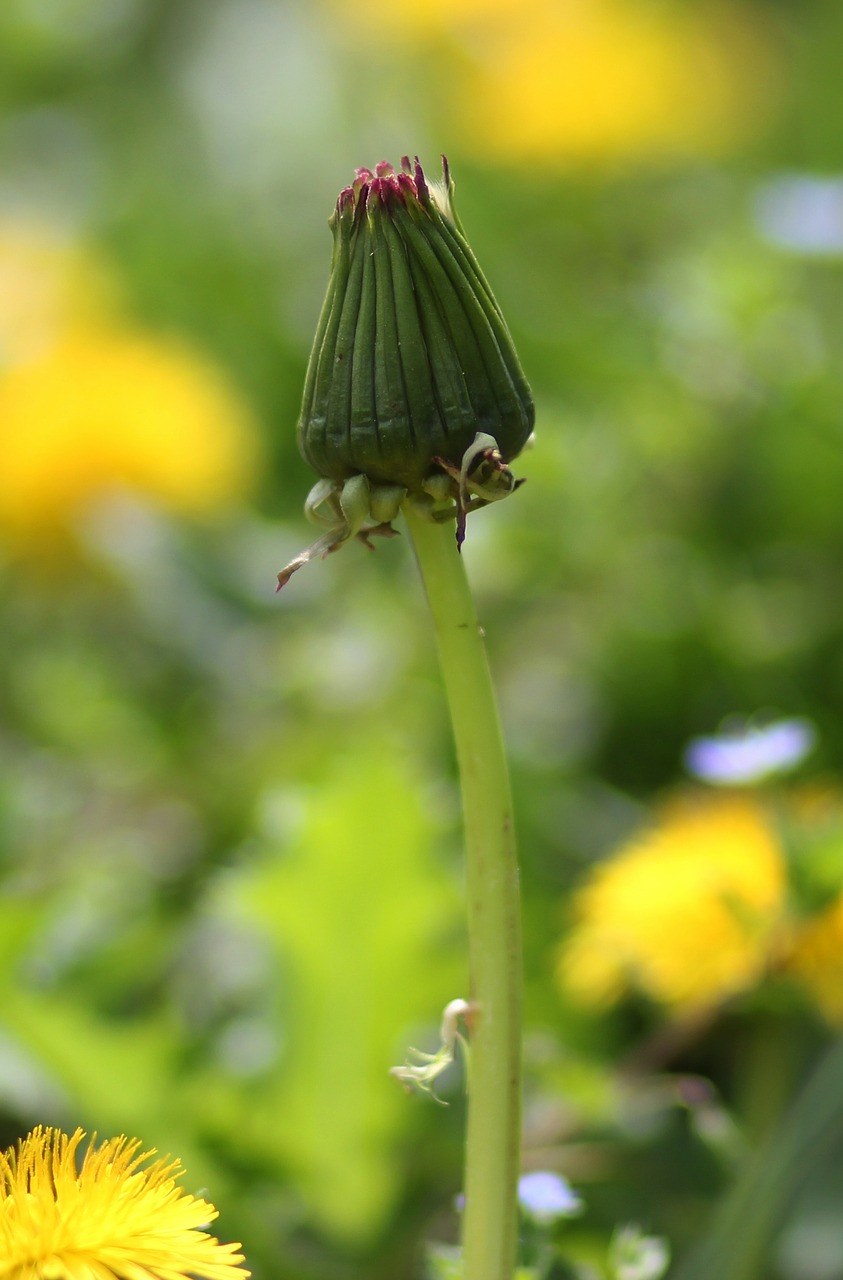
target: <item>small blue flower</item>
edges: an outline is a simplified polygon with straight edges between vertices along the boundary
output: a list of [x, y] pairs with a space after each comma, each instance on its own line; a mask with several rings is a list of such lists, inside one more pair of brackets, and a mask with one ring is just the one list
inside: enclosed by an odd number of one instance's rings
[[548, 1225], [560, 1218], [573, 1217], [581, 1213], [584, 1207], [583, 1201], [573, 1190], [565, 1179], [556, 1173], [545, 1171], [538, 1171], [524, 1174], [518, 1182], [518, 1196], [520, 1204], [525, 1213], [541, 1224]]
[[778, 247], [809, 255], [843, 255], [843, 178], [796, 174], [781, 175], [765, 183], [757, 194], [755, 212], [756, 224], [764, 239]]
[[812, 750], [816, 737], [813, 725], [805, 719], [793, 718], [771, 723], [765, 726], [748, 726], [737, 732], [727, 732], [717, 736], [696, 738], [689, 743], [684, 758], [688, 771], [702, 781], [719, 785], [740, 785], [757, 782], [772, 775], [789, 771], [799, 764]]

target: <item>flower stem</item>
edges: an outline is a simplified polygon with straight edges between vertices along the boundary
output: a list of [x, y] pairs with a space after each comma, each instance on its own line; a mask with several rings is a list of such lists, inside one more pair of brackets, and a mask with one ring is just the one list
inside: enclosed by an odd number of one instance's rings
[[467, 859], [468, 923], [471, 1001], [476, 1008], [471, 1023], [462, 1280], [512, 1280], [517, 1234], [517, 1180], [519, 1167], [521, 1046], [520, 1041], [521, 971], [519, 886], [509, 778], [495, 697], [484, 644], [462, 560], [450, 525], [429, 522], [407, 507], [406, 518], [431, 610], [456, 744], [462, 792]]

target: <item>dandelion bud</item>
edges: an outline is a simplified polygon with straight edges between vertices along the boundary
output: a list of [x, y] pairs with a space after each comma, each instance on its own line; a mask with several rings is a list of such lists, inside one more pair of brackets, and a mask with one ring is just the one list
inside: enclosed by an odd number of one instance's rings
[[277, 575], [280, 589], [301, 566], [356, 537], [371, 549], [371, 538], [394, 535], [391, 523], [407, 499], [436, 521], [456, 517], [457, 545], [463, 542], [467, 512], [509, 495], [518, 485], [507, 464], [523, 449], [535, 422], [533, 401], [505, 323], [453, 211], [450, 171], [443, 156], [443, 181], [428, 183], [419, 162], [403, 157], [399, 173], [387, 161], [357, 172], [354, 182], [340, 193], [330, 223], [334, 238], [332, 271], [307, 371], [298, 435], [302, 455], [320, 476], [304, 507], [308, 517], [328, 530]]
[[449, 168], [443, 159], [443, 182], [427, 182], [419, 162], [404, 158], [399, 172], [386, 162], [358, 171], [354, 182], [341, 192], [330, 223], [335, 241], [331, 277], [309, 364], [298, 431], [302, 455], [319, 475], [338, 483], [360, 473], [375, 484], [400, 486], [412, 493], [421, 493], [424, 481], [444, 466], [457, 473], [477, 434], [492, 438], [503, 465], [519, 454], [533, 429], [533, 401], [504, 320], [454, 214]]

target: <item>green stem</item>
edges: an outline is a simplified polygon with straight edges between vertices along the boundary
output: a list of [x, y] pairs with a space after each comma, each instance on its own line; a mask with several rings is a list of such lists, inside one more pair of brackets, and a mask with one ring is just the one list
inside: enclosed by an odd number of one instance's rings
[[461, 782], [466, 840], [470, 997], [477, 1009], [472, 1018], [463, 1233], [463, 1280], [512, 1280], [517, 1234], [517, 1181], [519, 1168], [521, 1047], [520, 1040], [521, 970], [519, 886], [509, 776], [487, 656], [461, 556], [457, 552], [452, 525], [429, 522], [408, 508], [405, 515], [430, 606], [453, 727]]

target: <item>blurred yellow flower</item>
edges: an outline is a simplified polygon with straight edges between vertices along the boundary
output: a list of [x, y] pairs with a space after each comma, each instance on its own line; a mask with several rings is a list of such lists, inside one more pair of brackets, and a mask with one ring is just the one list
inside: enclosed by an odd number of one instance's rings
[[843, 895], [823, 911], [796, 930], [786, 964], [786, 969], [797, 978], [813, 998], [829, 1022], [843, 1026]]
[[0, 1154], [0, 1280], [179, 1280], [182, 1276], [203, 1280], [243, 1280], [248, 1276], [238, 1244], [222, 1244], [201, 1229], [218, 1215], [212, 1204], [187, 1194], [175, 1182], [182, 1172], [178, 1162], [168, 1159], [149, 1162], [154, 1152], [142, 1152], [140, 1142], [120, 1137], [95, 1146], [92, 1139], [77, 1165], [78, 1151], [84, 1135], [79, 1129], [69, 1138], [57, 1130], [38, 1127], [14, 1149]]
[[423, 3], [414, 3], [410, 0], [356, 0], [352, 7], [339, 0], [332, 0], [337, 15], [346, 19], [364, 34], [366, 40], [378, 39], [400, 43], [414, 43], [420, 39], [443, 36], [455, 32], [463, 32], [476, 23], [486, 23], [498, 17], [509, 18], [516, 16], [519, 8], [518, 0], [427, 0]]
[[575, 897], [575, 925], [559, 956], [559, 976], [564, 986], [579, 1000], [596, 1005], [611, 1003], [628, 987], [636, 987], [664, 1005], [687, 1009], [702, 1008], [756, 984], [779, 946], [779, 930], [786, 899], [786, 868], [776, 837], [760, 805], [747, 796], [734, 795], [673, 804], [650, 831], [635, 839], [596, 871]]
[[372, 38], [393, 42], [438, 41], [437, 66], [447, 65], [437, 86], [450, 126], [474, 152], [522, 163], [547, 165], [673, 153], [718, 154], [741, 140], [756, 126], [769, 98], [771, 61], [765, 39], [744, 10], [657, 5], [641, 0], [436, 0], [422, 6], [407, 0], [363, 0], [341, 11]]
[[719, 154], [744, 137], [754, 122], [764, 57], [759, 42], [736, 14], [727, 24], [633, 0], [571, 0], [564, 4], [532, 0], [473, 48], [466, 74], [455, 79], [457, 123], [471, 148], [516, 161], [548, 163], [676, 153]]
[[15, 364], [0, 376], [0, 530], [18, 541], [36, 542], [68, 527], [89, 503], [116, 490], [129, 489], [177, 512], [200, 513], [243, 493], [254, 465], [255, 436], [248, 411], [221, 375], [210, 365], [178, 343], [127, 330], [103, 328], [70, 331], [35, 358]]
[[93, 256], [57, 229], [44, 224], [0, 221], [0, 367], [36, 356], [52, 344], [66, 327], [92, 317], [107, 302], [111, 289], [106, 273]]

